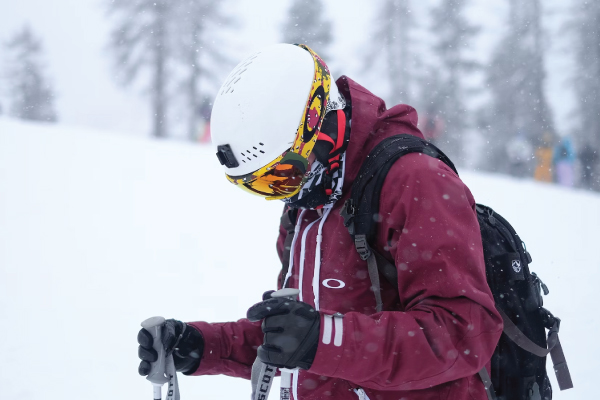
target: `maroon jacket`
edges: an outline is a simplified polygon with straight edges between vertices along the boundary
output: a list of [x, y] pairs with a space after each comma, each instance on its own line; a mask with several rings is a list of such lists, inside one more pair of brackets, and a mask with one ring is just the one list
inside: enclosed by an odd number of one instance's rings
[[[403, 157], [391, 168], [383, 186], [380, 203], [380, 221], [375, 247], [398, 267], [398, 283], [396, 287], [381, 279], [384, 312], [377, 313], [366, 262], [361, 260], [339, 213], [360, 168], [369, 151], [385, 137], [402, 133], [423, 137], [417, 127], [417, 114], [411, 106], [399, 105], [387, 110], [383, 101], [350, 79], [343, 77], [336, 84], [352, 104], [352, 125], [350, 142], [347, 151], [343, 199], [337, 202], [323, 225], [320, 272], [313, 287], [317, 230], [320, 214], [308, 209], [300, 222], [302, 227], [295, 242], [292, 275], [287, 286], [298, 288], [302, 282], [302, 300], [314, 306], [317, 288], [321, 314], [321, 338], [311, 370], [299, 372], [297, 391], [299, 399], [347, 399], [358, 398], [353, 389], [362, 389], [371, 400], [426, 399], [487, 400], [483, 385], [477, 373], [490, 359], [502, 330], [502, 324], [486, 281], [481, 239], [472, 195], [460, 179], [442, 162], [422, 154], [410, 154]], [[263, 337], [259, 324], [242, 319], [236, 322], [213, 324], [198, 322], [191, 323], [203, 333], [206, 343], [203, 359], [195, 375], [220, 374], [249, 378], [251, 366]], [[277, 247], [281, 257], [285, 232], [282, 228]], [[304, 263], [300, 266], [303, 247]], [[339, 312], [343, 317], [330, 317]]]

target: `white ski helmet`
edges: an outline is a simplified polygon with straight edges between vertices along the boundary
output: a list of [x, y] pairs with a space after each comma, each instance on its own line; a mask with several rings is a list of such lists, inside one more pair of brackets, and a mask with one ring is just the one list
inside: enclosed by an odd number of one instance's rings
[[266, 48], [254, 54], [236, 66], [220, 89], [214, 103], [211, 118], [211, 130], [212, 142], [229, 181], [250, 192], [271, 199], [279, 199], [291, 197], [299, 191], [305, 181], [309, 157], [317, 140], [322, 121], [328, 110], [340, 108], [339, 93], [327, 66], [317, 54], [305, 45], [277, 44]]

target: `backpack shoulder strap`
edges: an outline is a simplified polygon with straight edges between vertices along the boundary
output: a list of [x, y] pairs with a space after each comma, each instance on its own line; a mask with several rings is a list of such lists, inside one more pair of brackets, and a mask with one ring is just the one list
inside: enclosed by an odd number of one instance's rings
[[373, 290], [377, 301], [377, 310], [381, 312], [382, 306], [379, 279], [379, 273], [396, 287], [397, 283], [397, 269], [381, 255], [375, 252], [370, 245], [374, 241], [376, 233], [376, 216], [379, 212], [379, 201], [384, 181], [389, 171], [395, 162], [404, 155], [412, 153], [421, 153], [438, 159], [442, 161], [458, 174], [453, 164], [447, 156], [434, 145], [421, 138], [407, 134], [401, 134], [384, 139], [370, 152], [360, 170], [357, 178], [352, 187], [351, 195], [344, 205], [341, 214], [344, 219], [344, 224], [354, 239], [355, 247], [362, 259], [367, 261]]
[[384, 139], [370, 152], [358, 173], [357, 179], [353, 184], [350, 198], [345, 202], [343, 213], [345, 224], [352, 236], [364, 234], [368, 242], [372, 242], [375, 235], [375, 222], [373, 216], [379, 212], [379, 201], [384, 181], [393, 164], [404, 155], [412, 153], [421, 153], [438, 159], [442, 161], [458, 174], [453, 164], [447, 156], [434, 145], [421, 138], [407, 134], [401, 134]]

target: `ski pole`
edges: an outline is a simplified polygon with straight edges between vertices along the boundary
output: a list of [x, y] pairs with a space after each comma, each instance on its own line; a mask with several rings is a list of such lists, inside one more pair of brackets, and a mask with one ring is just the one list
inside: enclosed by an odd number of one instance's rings
[[170, 380], [165, 376], [166, 368], [166, 359], [165, 350], [161, 340], [161, 331], [162, 327], [165, 322], [165, 318], [161, 317], [151, 317], [142, 322], [141, 326], [149, 332], [153, 338], [153, 349], [157, 352], [158, 356], [157, 360], [151, 364], [151, 370], [146, 379], [150, 381], [153, 385], [154, 400], [162, 400], [161, 387]]
[[[281, 373], [280, 384], [280, 400], [290, 400], [291, 398], [292, 375], [297, 369], [280, 368]], [[281, 298], [287, 298], [293, 301], [297, 301], [299, 290], [290, 288], [285, 288], [272, 293], [270, 297]]]

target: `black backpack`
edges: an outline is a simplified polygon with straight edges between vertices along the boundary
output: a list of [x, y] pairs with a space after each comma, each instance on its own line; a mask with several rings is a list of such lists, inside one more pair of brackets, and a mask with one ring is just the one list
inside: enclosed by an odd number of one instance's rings
[[[551, 400], [552, 391], [546, 370], [546, 356], [550, 353], [560, 390], [565, 390], [573, 387], [570, 375], [558, 336], [560, 321], [544, 308], [541, 293], [548, 294], [548, 289], [534, 272], [528, 270], [532, 259], [523, 242], [510, 224], [501, 216], [486, 206], [477, 204], [477, 212], [482, 238], [487, 280], [504, 323], [504, 329], [491, 361], [491, 378], [484, 367], [480, 372], [489, 400]], [[432, 144], [413, 135], [403, 134], [384, 139], [370, 153], [361, 168], [353, 185], [351, 196], [344, 205], [342, 215], [362, 259], [367, 261], [369, 274], [376, 299], [378, 312], [382, 310], [379, 275], [397, 286], [397, 268], [370, 247], [370, 243], [374, 243], [376, 232], [376, 216], [379, 211], [379, 200], [384, 180], [391, 167], [401, 156], [411, 153], [422, 153], [442, 161], [458, 174], [453, 164], [444, 153]]]

